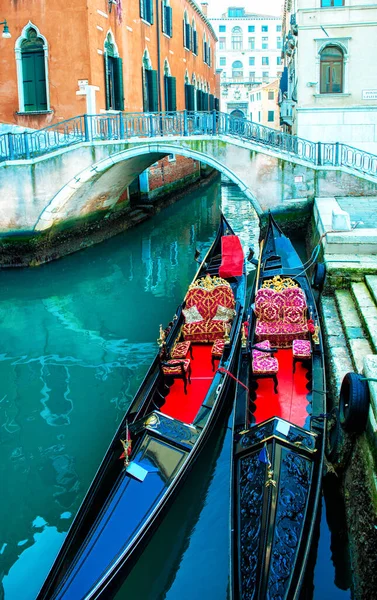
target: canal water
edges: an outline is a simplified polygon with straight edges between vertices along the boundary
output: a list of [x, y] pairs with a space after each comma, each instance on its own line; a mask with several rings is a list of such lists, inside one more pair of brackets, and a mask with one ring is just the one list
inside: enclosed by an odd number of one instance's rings
[[[235, 186], [217, 181], [204, 190], [197, 191], [138, 227], [101, 244], [37, 269], [0, 271], [0, 478], [1, 484], [0, 507], [0, 598], [7, 600], [34, 600], [112, 437], [114, 432], [156, 352], [159, 324], [168, 324], [198, 267], [193, 259], [196, 248], [204, 251], [210, 244], [216, 232], [220, 207], [241, 237], [245, 249], [258, 243], [258, 218], [249, 203]], [[223, 600], [228, 599], [229, 555], [229, 510], [228, 505], [230, 442], [230, 428], [225, 421], [213, 435], [200, 462], [194, 467], [173, 506], [118, 594], [116, 599], [169, 600], [200, 598]], [[337, 520], [336, 533], [330, 534], [323, 509], [314, 574], [307, 586], [307, 598], [336, 600], [349, 598], [343, 522]]]

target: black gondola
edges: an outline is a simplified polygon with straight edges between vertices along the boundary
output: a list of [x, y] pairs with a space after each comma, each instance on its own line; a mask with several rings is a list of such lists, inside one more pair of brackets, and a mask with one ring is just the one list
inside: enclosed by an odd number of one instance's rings
[[233, 442], [231, 512], [231, 598], [244, 600], [271, 599], [285, 600], [298, 598], [302, 588], [317, 516], [321, 487], [325, 434], [325, 383], [324, 354], [315, 300], [303, 264], [291, 243], [270, 215], [266, 236], [262, 244], [251, 305], [243, 326], [234, 415]]
[[[240, 242], [222, 215], [217, 236], [201, 265], [184, 299], [168, 328], [164, 330], [160, 327], [159, 344], [160, 348], [114, 437], [39, 594], [38, 599], [74, 599], [112, 597], [134, 562], [151, 532], [158, 524], [164, 512], [202, 448], [226, 403], [229, 387], [232, 381], [227, 372], [236, 369], [236, 351], [240, 336], [245, 299], [246, 282], [245, 263]], [[189, 322], [195, 307], [202, 318]]]

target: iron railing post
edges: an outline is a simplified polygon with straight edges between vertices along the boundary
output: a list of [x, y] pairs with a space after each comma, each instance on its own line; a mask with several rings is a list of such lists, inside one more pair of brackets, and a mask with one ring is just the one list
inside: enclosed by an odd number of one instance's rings
[[149, 131], [150, 137], [154, 137], [155, 135], [154, 127], [153, 114], [150, 114], [149, 117]]
[[225, 116], [225, 132], [223, 133], [227, 134], [229, 133], [229, 129], [230, 117], [228, 113], [226, 113]]
[[120, 112], [119, 115], [119, 139], [123, 140], [124, 138], [125, 140], [125, 132], [123, 116], [122, 112]]
[[30, 159], [30, 150], [28, 134], [27, 132], [24, 132], [23, 135], [24, 142], [25, 154], [26, 159]]
[[323, 165], [322, 164], [322, 144], [321, 142], [317, 142], [317, 160], [316, 164], [319, 166]]
[[183, 112], [184, 120], [184, 124], [183, 122], [184, 128], [183, 135], [186, 136], [188, 136], [188, 123], [187, 110], [184, 110]]
[[339, 142], [336, 142], [335, 145], [335, 166], [339, 166]]
[[84, 115], [84, 133], [85, 141], [87, 142], [91, 141], [89, 115], [85, 114]]
[[212, 113], [212, 135], [216, 135], [217, 124], [216, 111], [217, 110], [213, 110]]
[[14, 148], [13, 135], [12, 133], [8, 133], [7, 135], [8, 139], [8, 157], [10, 160], [14, 160], [15, 156], [14, 155]]

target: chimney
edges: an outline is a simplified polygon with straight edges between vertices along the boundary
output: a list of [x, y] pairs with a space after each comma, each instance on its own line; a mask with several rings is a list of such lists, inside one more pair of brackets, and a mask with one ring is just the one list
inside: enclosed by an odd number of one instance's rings
[[203, 13], [206, 18], [207, 16], [208, 8], [208, 4], [207, 2], [203, 2], [201, 3], [201, 7], [202, 13]]

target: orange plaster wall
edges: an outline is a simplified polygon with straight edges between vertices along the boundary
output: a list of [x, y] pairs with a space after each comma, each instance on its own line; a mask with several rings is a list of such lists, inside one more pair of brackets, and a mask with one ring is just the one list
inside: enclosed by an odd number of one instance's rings
[[[2, 17], [7, 19], [12, 38], [7, 40], [0, 37], [0, 65], [2, 74], [0, 84], [0, 121], [35, 128], [39, 128], [86, 112], [85, 96], [76, 96], [79, 79], [87, 79], [89, 83], [99, 87], [96, 97], [97, 114], [105, 110], [104, 62], [103, 54], [105, 38], [109, 30], [113, 32], [119, 53], [123, 59], [125, 112], [143, 111], [142, 92], [142, 58], [144, 51], [148, 47], [153, 69], [157, 69], [157, 43], [156, 2], [154, 6], [154, 24], [150, 26], [141, 20], [138, 0], [122, 0], [123, 12], [122, 24], [118, 24], [114, 5], [109, 15], [107, 0], [11, 0]], [[168, 59], [172, 76], [177, 77], [177, 110], [184, 110], [184, 76], [187, 68], [190, 80], [194, 72], [196, 79], [209, 84], [211, 93], [216, 93], [215, 58], [215, 38], [200, 15], [187, 0], [170, 0], [173, 11], [173, 38], [168, 38], [161, 31], [161, 0], [158, 0], [160, 19], [160, 65], [162, 100], [162, 110], [165, 109], [163, 82], [164, 60]], [[19, 108], [14, 45], [30, 19], [48, 41], [48, 65], [50, 104], [52, 112], [39, 115], [17, 115]], [[190, 25], [194, 16], [198, 35], [198, 57], [183, 48], [183, 17], [185, 8], [188, 14]], [[203, 31], [211, 42], [212, 66], [208, 67], [203, 61]]]

